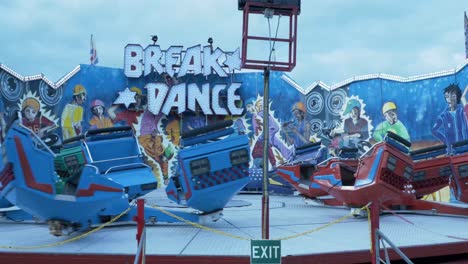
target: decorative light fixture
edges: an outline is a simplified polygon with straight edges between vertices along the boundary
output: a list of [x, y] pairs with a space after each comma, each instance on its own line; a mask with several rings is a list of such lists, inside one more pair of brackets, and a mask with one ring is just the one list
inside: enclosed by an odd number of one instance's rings
[[123, 90], [125, 91], [120, 91], [119, 94], [118, 98], [114, 101], [114, 104], [124, 104], [127, 109], [131, 103], [136, 103], [135, 97], [136, 93], [137, 92], [130, 91], [130, 89], [128, 87]]
[[153, 41], [153, 45], [156, 45], [156, 43], [158, 40], [158, 36], [156, 35], [151, 35], [151, 40]]

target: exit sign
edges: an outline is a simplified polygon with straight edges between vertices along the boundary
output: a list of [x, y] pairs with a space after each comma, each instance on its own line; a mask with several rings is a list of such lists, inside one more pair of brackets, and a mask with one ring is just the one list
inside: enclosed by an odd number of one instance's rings
[[250, 259], [252, 264], [281, 264], [281, 240], [251, 240], [251, 255]]

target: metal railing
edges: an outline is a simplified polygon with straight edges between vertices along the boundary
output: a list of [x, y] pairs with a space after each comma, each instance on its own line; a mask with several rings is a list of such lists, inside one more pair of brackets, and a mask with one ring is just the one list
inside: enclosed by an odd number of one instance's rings
[[[395, 245], [378, 229], [375, 229], [375, 254], [376, 260], [375, 258], [375, 263], [387, 263], [387, 264], [391, 263], [389, 257], [388, 251], [386, 246], [386, 242], [402, 259], [404, 261], [409, 264], [413, 264], [413, 262]], [[380, 258], [380, 245], [382, 245], [384, 250], [385, 256], [385, 260]]]
[[135, 257], [134, 262], [134, 264], [145, 264], [146, 262], [146, 227], [144, 227], [143, 230]]

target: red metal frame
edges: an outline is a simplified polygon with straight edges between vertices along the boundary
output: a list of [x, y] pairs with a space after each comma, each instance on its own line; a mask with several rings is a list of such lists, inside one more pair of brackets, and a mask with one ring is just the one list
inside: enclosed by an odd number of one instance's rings
[[[136, 238], [138, 247], [141, 243], [145, 243], [145, 241], [142, 242], [141, 239], [144, 227], [145, 227], [144, 207], [144, 199], [138, 199], [137, 202], [137, 216], [134, 216], [133, 219], [137, 224], [137, 231]], [[139, 256], [138, 263], [143, 263], [143, 251]]]
[[[269, 66], [271, 70], [280, 71], [285, 71], [289, 72], [292, 71], [296, 64], [296, 47], [297, 25], [298, 6], [284, 5], [280, 6], [269, 3], [247, 2], [243, 9], [243, 22], [242, 45], [242, 52], [241, 56], [242, 64], [242, 68], [247, 69], [263, 69]], [[262, 14], [263, 12], [258, 10], [261, 9], [270, 8], [275, 10], [275, 15], [288, 16], [289, 18], [289, 38], [273, 38], [258, 36], [252, 36], [248, 34], [249, 24], [249, 14]], [[273, 65], [269, 60], [255, 60], [247, 58], [247, 50], [248, 40], [272, 41], [281, 42], [285, 42], [289, 44], [288, 55], [288, 61], [275, 61]]]
[[[0, 252], [0, 263], [25, 263], [48, 264], [60, 264], [64, 263], [71, 264], [94, 263], [110, 264], [113, 263], [133, 263], [135, 255], [113, 254], [86, 254], [81, 253], [77, 254], [53, 253], [6, 252]], [[466, 258], [468, 244], [467, 240], [462, 242], [434, 244], [399, 248], [412, 260], [426, 260], [426, 262], [433, 263], [438, 260], [442, 263], [462, 263]], [[352, 251], [346, 250], [336, 252], [332, 252], [295, 256], [290, 255], [282, 257], [282, 264], [324, 263], [370, 263], [371, 254], [369, 250]], [[250, 256], [194, 256], [172, 255], [146, 255], [146, 259], [147, 263], [192, 264], [217, 263], [218, 264], [246, 264], [250, 263]], [[391, 249], [389, 249], [390, 260], [397, 260], [402, 259]]]

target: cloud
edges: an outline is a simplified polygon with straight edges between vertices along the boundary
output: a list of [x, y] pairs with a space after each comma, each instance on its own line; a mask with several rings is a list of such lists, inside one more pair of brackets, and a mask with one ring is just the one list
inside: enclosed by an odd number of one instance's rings
[[[89, 63], [89, 36], [94, 33], [101, 66], [121, 68], [123, 64], [123, 50], [126, 44], [133, 43], [140, 44], [144, 47], [151, 43], [151, 35], [158, 34], [160, 46], [165, 49], [173, 45], [181, 45], [185, 48], [198, 44], [205, 45], [208, 37], [213, 37], [214, 45], [226, 51], [232, 51], [241, 46], [242, 34], [242, 12], [237, 9], [237, 1], [206, 0], [202, 1], [185, 0], [171, 1], [138, 1], [116, 0], [111, 2], [104, 0], [87, 1], [75, 0], [64, 1], [42, 0], [3, 1], [0, 5], [0, 33], [4, 39], [0, 43], [0, 61], [24, 76], [43, 72], [54, 81], [81, 63]], [[464, 62], [463, 11], [466, 7], [466, 1], [454, 0], [448, 4], [441, 1], [407, 1], [403, 3], [367, 0], [302, 1], [302, 10], [298, 19], [297, 66], [289, 75], [301, 85], [306, 86], [319, 79], [330, 85], [354, 76], [381, 72], [405, 77], [454, 68]], [[268, 24], [261, 16], [250, 26], [268, 35]], [[249, 50], [264, 57], [269, 45], [254, 43], [249, 45]], [[284, 53], [277, 45], [277, 59], [284, 57]], [[277, 23], [275, 18], [270, 25], [273, 31]], [[286, 19], [281, 19], [281, 28], [285, 25]]]

